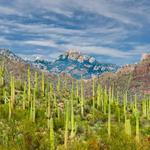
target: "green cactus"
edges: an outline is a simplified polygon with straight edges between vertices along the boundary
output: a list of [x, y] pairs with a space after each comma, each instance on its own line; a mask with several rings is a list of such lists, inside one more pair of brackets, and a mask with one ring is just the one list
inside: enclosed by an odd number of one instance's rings
[[65, 107], [65, 127], [64, 140], [64, 145], [67, 150], [68, 137], [68, 133], [69, 119], [69, 106], [68, 102], [66, 102]]
[[130, 119], [126, 119], [125, 124], [125, 133], [129, 136], [131, 136], [131, 126]]
[[53, 118], [51, 118], [50, 121], [50, 150], [55, 150], [55, 145], [54, 132], [53, 122]]
[[28, 104], [27, 104], [29, 108], [31, 96], [31, 75], [30, 68], [28, 68]]
[[50, 86], [50, 91], [48, 92], [47, 103], [47, 124], [48, 128], [50, 128], [50, 124], [51, 112], [51, 101], [53, 92], [53, 88], [51, 83]]
[[136, 140], [138, 143], [140, 139], [140, 135], [139, 122], [139, 115], [138, 110], [135, 117], [136, 119]]
[[71, 98], [70, 96], [71, 100], [70, 106], [71, 104], [70, 108], [71, 106], [71, 136], [73, 139], [74, 135], [75, 126], [74, 113], [74, 84], [72, 80], [72, 85]]
[[123, 105], [124, 115], [124, 119], [126, 123], [127, 116], [127, 112], [126, 114], [127, 110], [127, 92], [126, 92], [123, 99]]
[[42, 78], [41, 83], [42, 93], [43, 98], [45, 94], [45, 75], [43, 71], [42, 74]]
[[93, 117], [94, 119], [95, 111], [95, 81], [93, 77], [92, 91], [92, 95], [93, 105]]
[[108, 108], [108, 137], [112, 136], [111, 135], [111, 97], [112, 99], [111, 94], [111, 88], [109, 88], [109, 95]]
[[83, 118], [84, 114], [84, 94], [83, 83], [83, 79], [81, 79], [81, 96], [80, 100], [81, 110], [81, 115]]
[[23, 109], [24, 111], [26, 107], [26, 100], [27, 96], [26, 93], [27, 89], [27, 85], [25, 81], [24, 83], [24, 87], [23, 96], [23, 107], [22, 105]]
[[60, 92], [60, 87], [61, 83], [60, 76], [58, 76], [57, 84], [56, 89], [57, 87], [57, 92]]
[[11, 81], [10, 82], [11, 86], [10, 84], [11, 90], [11, 105], [12, 111], [14, 109], [15, 99], [15, 89], [14, 76], [11, 76]]
[[5, 68], [4, 70], [4, 64], [0, 66], [0, 86], [3, 86], [4, 84], [4, 72]]

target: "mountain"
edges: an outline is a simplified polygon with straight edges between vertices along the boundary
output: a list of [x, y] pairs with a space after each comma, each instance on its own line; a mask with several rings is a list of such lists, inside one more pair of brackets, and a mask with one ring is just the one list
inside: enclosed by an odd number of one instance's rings
[[20, 57], [16, 55], [8, 49], [0, 49], [0, 56], [4, 58], [7, 58], [14, 61], [21, 62], [25, 62], [24, 59], [23, 59]]
[[[10, 77], [10, 74], [14, 75], [17, 80], [24, 82], [26, 79], [27, 81], [27, 76], [28, 68], [30, 68], [31, 76], [31, 81], [34, 82], [34, 73], [37, 72], [38, 74], [38, 78], [41, 78], [42, 74], [42, 72], [44, 72], [45, 78], [45, 80], [49, 81], [54, 84], [55, 86], [58, 81], [58, 76], [52, 73], [46, 71], [42, 69], [38, 69], [40, 68], [34, 65], [32, 61], [25, 60], [22, 58], [18, 56], [11, 51], [7, 49], [0, 49], [0, 68], [4, 63], [5, 69], [5, 77], [8, 78], [4, 81], [9, 81]], [[69, 84], [71, 85], [72, 80], [73, 79], [68, 76], [64, 75], [59, 76], [59, 77], [62, 81], [66, 81], [65, 80], [68, 82], [68, 86]], [[35, 60], [38, 62], [38, 66], [40, 61], [43, 63], [41, 60]], [[44, 62], [46, 62], [45, 60]]]
[[[150, 95], [150, 54], [143, 54], [140, 62], [135, 64], [126, 65], [117, 70], [115, 73], [106, 73], [99, 77], [96, 82], [99, 83], [101, 83], [101, 85], [109, 87], [110, 85], [114, 86], [116, 92], [120, 93], [121, 96], [125, 91], [128, 91], [128, 94], [133, 96], [134, 95], [136, 94], [137, 96]], [[89, 84], [91, 84], [90, 82]]]
[[117, 65], [108, 63], [100, 63], [93, 57], [86, 55], [84, 55], [79, 52], [70, 50], [59, 56], [54, 62], [50, 62], [42, 60], [38, 60], [34, 61], [34, 65], [35, 65], [40, 68], [56, 74], [67, 74], [71, 76], [76, 79], [80, 79], [81, 77], [81, 76], [85, 79], [89, 79], [93, 77], [97, 77], [106, 72], [114, 72], [119, 68]]

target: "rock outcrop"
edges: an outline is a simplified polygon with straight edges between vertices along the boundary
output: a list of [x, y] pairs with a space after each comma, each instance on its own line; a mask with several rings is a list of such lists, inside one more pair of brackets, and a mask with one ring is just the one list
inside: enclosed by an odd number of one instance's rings
[[42, 61], [36, 61], [36, 66], [38, 66], [39, 62], [41, 67], [42, 65], [42, 68], [46, 68], [46, 70], [52, 73], [59, 74], [65, 73], [70, 76], [75, 78], [76, 79], [80, 79], [82, 75], [83, 79], [89, 79], [93, 77], [97, 77], [101, 75], [102, 73], [107, 72], [114, 72], [119, 68], [117, 65], [106, 63], [100, 63], [93, 57], [86, 55], [80, 53], [80, 52], [72, 50], [70, 50], [64, 53], [65, 54], [60, 55], [56, 61], [49, 63]]

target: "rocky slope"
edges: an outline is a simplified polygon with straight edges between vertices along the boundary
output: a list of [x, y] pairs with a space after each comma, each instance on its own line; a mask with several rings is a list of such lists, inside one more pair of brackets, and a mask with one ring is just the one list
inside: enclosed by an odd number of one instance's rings
[[[128, 91], [129, 95], [132, 95], [137, 94], [138, 96], [149, 95], [150, 95], [150, 54], [144, 54], [140, 62], [136, 64], [127, 65], [122, 67], [115, 73], [106, 73], [101, 76], [97, 79], [97, 83], [101, 83], [104, 86], [114, 86], [115, 90], [116, 92], [117, 90], [120, 94], [121, 95], [126, 91]], [[91, 84], [90, 82], [89, 84]]]
[[135, 65], [133, 72], [132, 78], [131, 85], [132, 90], [136, 92], [141, 91], [143, 91], [144, 94], [150, 94], [150, 54], [144, 54], [142, 57], [141, 62], [139, 64]]

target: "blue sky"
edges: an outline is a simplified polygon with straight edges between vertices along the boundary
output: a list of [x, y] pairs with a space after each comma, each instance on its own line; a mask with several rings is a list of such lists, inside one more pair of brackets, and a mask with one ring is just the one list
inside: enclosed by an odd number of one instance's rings
[[150, 52], [150, 0], [0, 0], [0, 48], [8, 48], [17, 54], [28, 57], [38, 56], [42, 58], [53, 60], [60, 54], [67, 50], [72, 49], [78, 50], [82, 52], [96, 57], [101, 62], [109, 62], [119, 64], [119, 65], [137, 62], [140, 58], [141, 54]]

